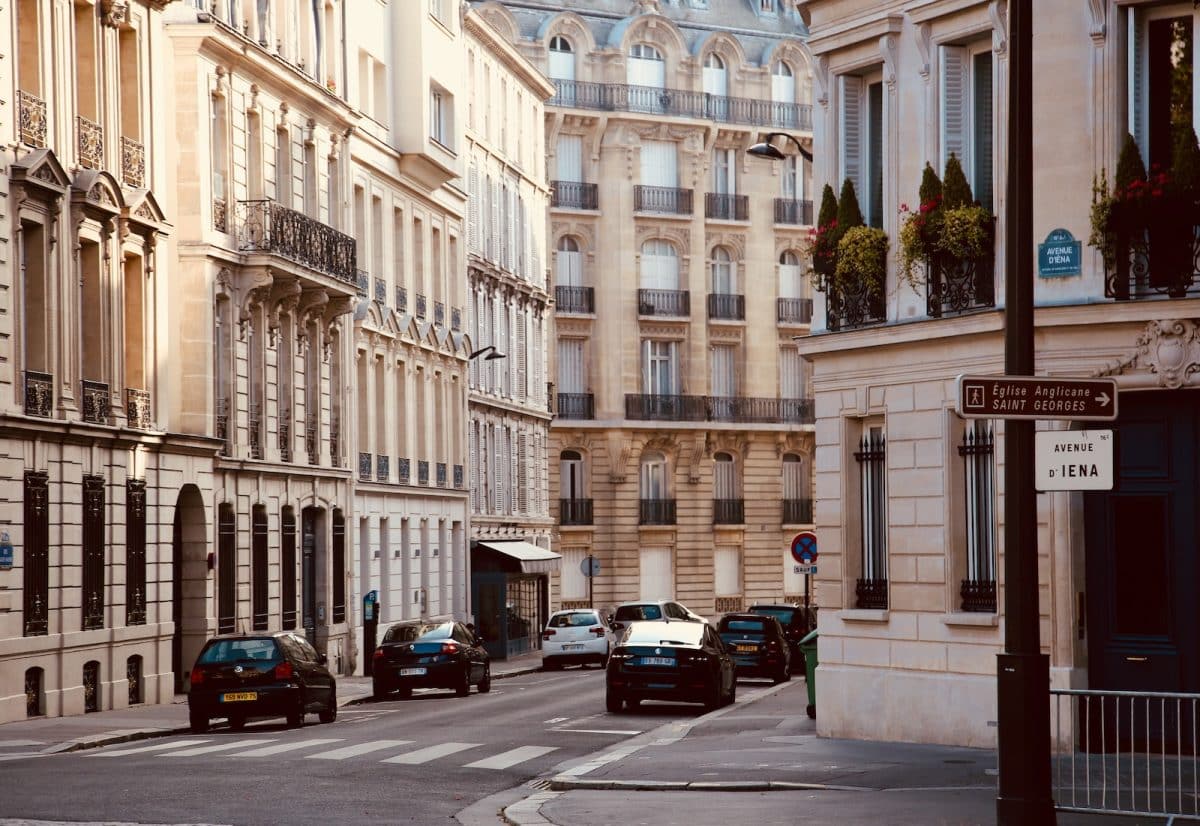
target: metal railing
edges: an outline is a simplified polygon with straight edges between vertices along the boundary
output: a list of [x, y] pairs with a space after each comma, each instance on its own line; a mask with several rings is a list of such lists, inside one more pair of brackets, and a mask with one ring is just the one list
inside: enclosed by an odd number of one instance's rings
[[646, 525], [671, 525], [676, 524], [676, 499], [639, 499], [639, 524]]
[[557, 393], [557, 417], [561, 419], [586, 420], [594, 419], [594, 395], [590, 393]]
[[634, 190], [635, 202], [634, 207], [635, 211], [665, 214], [692, 215], [693, 210], [693, 190], [667, 187], [642, 185], [635, 185]]
[[1121, 230], [1116, 233], [1114, 261], [1106, 266], [1105, 295], [1118, 300], [1138, 299], [1165, 295], [1174, 298], [1196, 295], [1200, 290], [1200, 236], [1196, 233], [1200, 224], [1200, 205], [1196, 205], [1171, 221], [1163, 221], [1163, 225], [1135, 232]]
[[777, 298], [777, 323], [811, 324], [813, 308], [813, 300], [809, 298]]
[[638, 289], [638, 314], [644, 316], [661, 316], [686, 317], [690, 315], [690, 293], [686, 290]]
[[594, 293], [594, 287], [574, 286], [555, 286], [555, 300], [556, 308], [559, 312], [591, 314], [595, 312]]
[[859, 278], [829, 285], [827, 290], [826, 311], [826, 327], [833, 332], [849, 329], [854, 329], [884, 322], [886, 318], [885, 292], [882, 286], [873, 286], [864, 279]]
[[126, 185], [134, 187], [142, 187], [145, 183], [145, 150], [142, 143], [126, 136], [121, 136], [121, 168], [123, 181]]
[[26, 415], [50, 418], [53, 412], [53, 375], [45, 372], [26, 370], [24, 374], [24, 411]]
[[314, 466], [319, 464], [320, 460], [320, 451], [318, 442], [319, 426], [319, 419], [314, 415], [306, 416], [305, 429], [305, 444], [306, 452], [309, 464]]
[[558, 208], [584, 210], [598, 210], [598, 185], [593, 183], [553, 180], [551, 184], [551, 207]]
[[76, 115], [77, 131], [77, 148], [80, 166], [99, 171], [103, 166], [103, 133], [100, 124], [81, 115]]
[[744, 195], [717, 193], [705, 193], [705, 217], [711, 219], [745, 221], [749, 220], [748, 211], [748, 196]]
[[707, 296], [708, 319], [725, 320], [745, 320], [745, 300], [743, 295], [712, 293]]
[[809, 226], [813, 225], [813, 202], [808, 200], [777, 198], [774, 201], [774, 220], [775, 224]]
[[1051, 689], [1052, 745], [1052, 785], [1057, 810], [1067, 811], [1144, 816], [1200, 819], [1200, 730], [1200, 694], [1192, 693]]
[[438, 325], [445, 325], [446, 308], [444, 302], [434, 302], [434, 323]]
[[91, 423], [110, 424], [111, 404], [111, 391], [108, 383], [83, 379], [81, 383], [82, 397], [82, 409], [83, 421]]
[[927, 313], [932, 318], [992, 307], [995, 303], [994, 252], [994, 230], [995, 224], [994, 219], [989, 225], [987, 253], [978, 259], [961, 259], [942, 253], [936, 254], [926, 265], [927, 297]]
[[127, 388], [125, 392], [126, 398], [126, 411], [128, 426], [135, 429], [146, 430], [153, 430], [153, 424], [150, 391], [142, 389]]
[[214, 197], [212, 204], [213, 216], [213, 229], [220, 232], [228, 232], [228, 204], [224, 198]]
[[222, 442], [221, 454], [227, 456], [231, 454], [231, 436], [229, 424], [230, 408], [228, 399], [218, 397], [216, 401], [215, 414], [215, 437]]
[[248, 252], [268, 252], [327, 275], [352, 286], [358, 286], [356, 239], [306, 215], [269, 199], [237, 201], [239, 223], [238, 234], [239, 251]]
[[783, 509], [782, 520], [784, 524], [812, 524], [814, 520], [813, 498], [800, 498], [798, 499], [783, 499]]
[[278, 413], [277, 436], [277, 446], [280, 453], [280, 459], [284, 462], [290, 462], [292, 458], [291, 429], [292, 421], [290, 405], [281, 405]]
[[453, 485], [455, 489], [463, 489], [464, 485], [464, 466], [460, 464], [455, 464], [452, 469], [453, 475]]
[[264, 459], [262, 433], [262, 424], [263, 426], [261, 407], [258, 403], [250, 403], [248, 413], [248, 434], [250, 453], [251, 458], [258, 460]]
[[376, 456], [376, 480], [382, 482], [387, 482], [390, 478], [390, 456], [380, 454]]
[[856, 583], [856, 608], [863, 609], [888, 609], [888, 579], [863, 579], [859, 578]]
[[429, 480], [430, 463], [426, 460], [418, 460], [418, 484], [424, 486], [428, 486]]
[[358, 459], [358, 469], [359, 479], [363, 481], [370, 481], [372, 477], [372, 473], [373, 455], [368, 452], [360, 452]]
[[812, 105], [749, 98], [732, 97], [687, 90], [651, 87], [617, 83], [603, 83], [569, 80], [554, 80], [556, 93], [548, 105], [574, 108], [667, 115], [745, 125], [804, 130], [812, 130]]
[[435, 483], [437, 487], [444, 488], [447, 486], [448, 476], [448, 468], [447, 463], [439, 462], [435, 464]]
[[407, 288], [400, 286], [396, 287], [396, 310], [400, 313], [406, 313], [408, 308], [408, 293]]
[[405, 457], [399, 457], [397, 464], [397, 482], [401, 484], [409, 484], [411, 475], [411, 462], [409, 458]]
[[422, 294], [417, 294], [415, 301], [415, 314], [417, 319], [425, 320], [427, 314], [427, 297]]
[[43, 99], [27, 91], [19, 90], [18, 96], [20, 141], [28, 145], [40, 148], [44, 148], [47, 144], [47, 108], [46, 103]]
[[742, 611], [743, 601], [743, 596], [723, 596], [715, 598], [715, 611], [719, 614], [738, 612]]
[[787, 399], [752, 397], [639, 394], [625, 394], [625, 418], [631, 420], [686, 421], [723, 421], [745, 423], [812, 423], [816, 421], [812, 399]]
[[744, 499], [738, 499], [713, 499], [713, 524], [744, 524]]
[[593, 525], [593, 499], [559, 499], [559, 521], [561, 525]]
[[340, 412], [336, 409], [331, 416], [329, 432], [329, 441], [330, 463], [333, 467], [343, 468], [340, 449], [341, 445], [340, 436]]

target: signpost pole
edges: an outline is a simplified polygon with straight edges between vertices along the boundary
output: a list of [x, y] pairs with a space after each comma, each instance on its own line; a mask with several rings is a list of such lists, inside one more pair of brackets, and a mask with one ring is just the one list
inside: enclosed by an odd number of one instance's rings
[[594, 588], [593, 584], [595, 576], [593, 565], [594, 557], [589, 554], [588, 559], [588, 565], [589, 573], [588, 577], [589, 605], [590, 608], [594, 608]]
[[[1051, 787], [1049, 712], [1049, 661], [1040, 651], [1040, 637], [1036, 508], [1034, 481], [1034, 422], [1008, 419], [1005, 424], [1004, 589], [1005, 653], [998, 655], [997, 671], [999, 787], [996, 812], [999, 826], [1027, 826], [1056, 823]], [[1008, 5], [1010, 54], [1006, 235], [1005, 372], [1013, 377], [1034, 375], [1034, 286], [1032, 96], [1032, 0], [1011, 0]]]
[[811, 609], [810, 608], [811, 580], [812, 579], [811, 575], [805, 575], [805, 615], [807, 617]]

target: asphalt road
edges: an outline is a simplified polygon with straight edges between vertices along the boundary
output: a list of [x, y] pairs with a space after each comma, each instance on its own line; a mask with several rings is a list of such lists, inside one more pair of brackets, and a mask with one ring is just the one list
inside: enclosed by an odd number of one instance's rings
[[591, 668], [532, 674], [494, 682], [492, 693], [461, 698], [448, 691], [418, 691], [413, 698], [343, 708], [336, 723], [321, 725], [312, 714], [302, 729], [289, 730], [279, 721], [254, 722], [236, 734], [220, 724], [205, 735], [183, 735], [4, 763], [0, 792], [0, 818], [58, 821], [194, 824], [450, 824], [455, 813], [492, 794], [554, 772], [555, 767], [668, 722], [701, 715], [700, 706], [647, 705], [633, 714], [610, 715], [604, 709], [603, 671]]

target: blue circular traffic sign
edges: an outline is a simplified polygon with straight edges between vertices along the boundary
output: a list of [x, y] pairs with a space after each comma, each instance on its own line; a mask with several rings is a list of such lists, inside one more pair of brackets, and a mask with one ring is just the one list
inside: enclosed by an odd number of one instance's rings
[[817, 539], [815, 533], [808, 531], [799, 532], [794, 538], [791, 547], [791, 553], [796, 562], [803, 565], [815, 564], [818, 558]]

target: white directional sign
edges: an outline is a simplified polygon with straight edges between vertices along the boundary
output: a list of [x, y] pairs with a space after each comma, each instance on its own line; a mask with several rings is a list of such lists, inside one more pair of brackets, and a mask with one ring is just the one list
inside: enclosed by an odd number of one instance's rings
[[1111, 490], [1114, 484], [1113, 430], [1040, 431], [1035, 434], [1035, 488], [1040, 491], [1066, 491]]
[[817, 565], [800, 565], [798, 564], [793, 566], [793, 570], [794, 574], [803, 575], [815, 575], [818, 569]]

